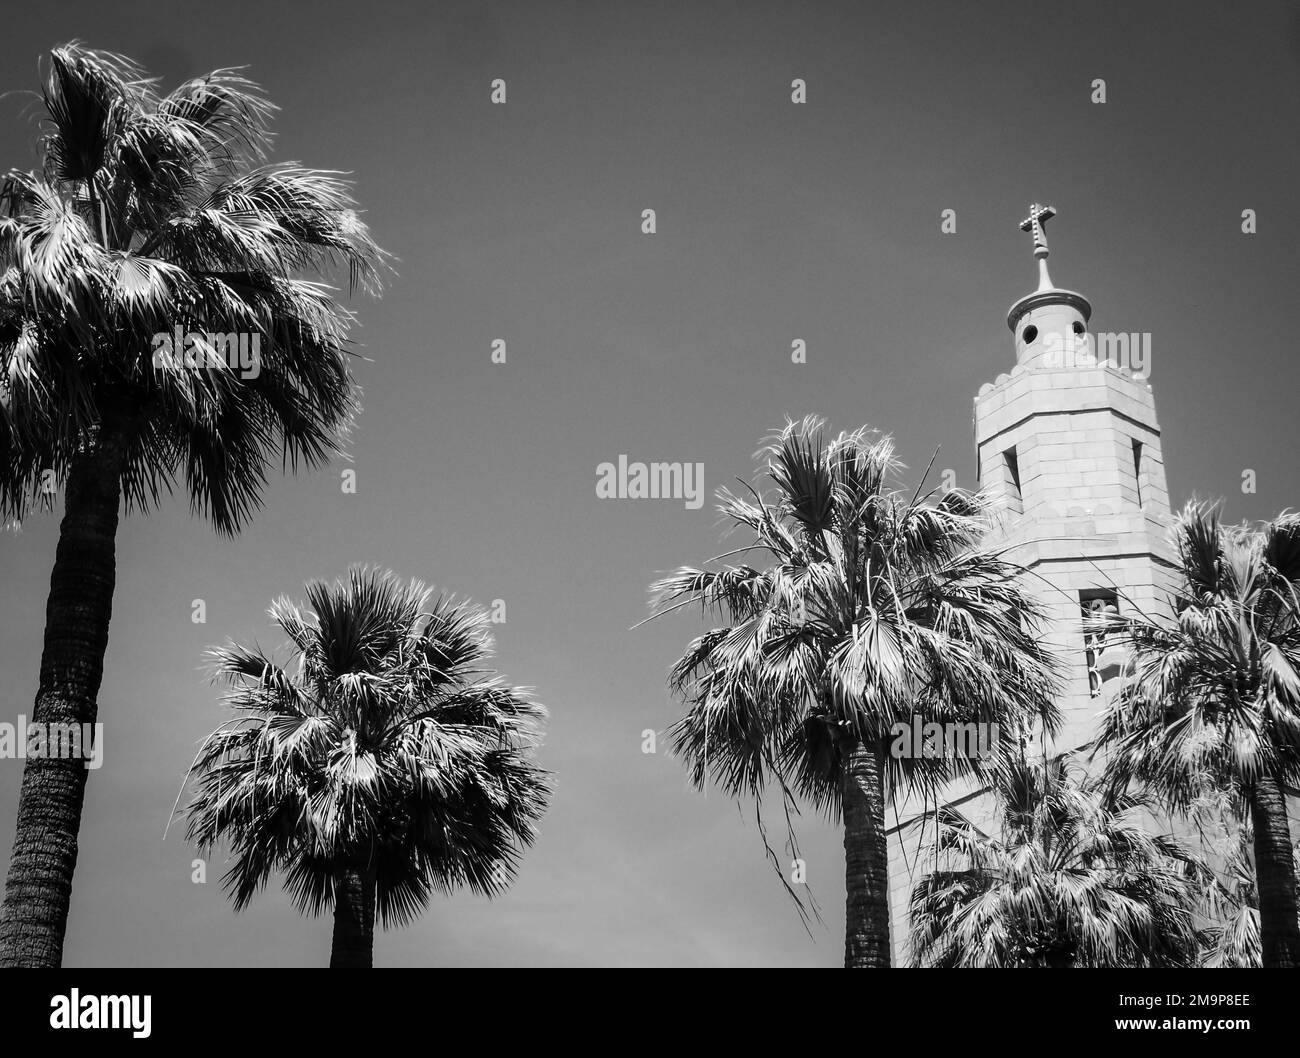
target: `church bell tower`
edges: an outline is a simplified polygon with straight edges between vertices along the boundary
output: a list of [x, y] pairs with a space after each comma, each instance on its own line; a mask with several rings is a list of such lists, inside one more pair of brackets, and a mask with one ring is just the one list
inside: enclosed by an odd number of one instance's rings
[[1006, 318], [1014, 339], [1017, 365], [980, 389], [974, 404], [974, 430], [980, 485], [1001, 497], [1003, 514], [995, 537], [1029, 573], [1031, 589], [1039, 594], [1051, 615], [1047, 638], [1067, 666], [1063, 727], [1050, 751], [1062, 752], [1091, 742], [1096, 715], [1108, 697], [1108, 682], [1118, 674], [1122, 656], [1101, 630], [1106, 615], [1122, 617], [1133, 607], [1152, 615], [1160, 610], [1173, 586], [1174, 557], [1166, 540], [1170, 515], [1161, 441], [1146, 357], [1137, 355], [1143, 335], [1089, 332], [1092, 305], [1083, 295], [1054, 285], [1047, 269], [1049, 252], [1044, 225], [1056, 210], [1036, 204], [1020, 227], [1032, 235], [1038, 270], [1038, 289], [1013, 303]]
[[[1049, 252], [1044, 226], [1056, 210], [1036, 204], [1020, 227], [1031, 235], [1038, 274], [1037, 288], [1012, 304], [1006, 319], [1014, 340], [1015, 366], [980, 388], [974, 403], [974, 434], [980, 486], [1000, 500], [1001, 513], [989, 542], [1027, 570], [1025, 587], [1039, 598], [1049, 616], [1042, 636], [1063, 663], [1062, 727], [1046, 752], [1056, 754], [1087, 746], [1095, 737], [1096, 719], [1112, 694], [1125, 657], [1115, 635], [1104, 632], [1106, 620], [1137, 610], [1153, 615], [1163, 613], [1175, 581], [1175, 558], [1167, 539], [1170, 512], [1159, 429], [1145, 356], [1135, 372], [1134, 344], [1144, 336], [1091, 332], [1092, 305], [1082, 294], [1054, 285], [1047, 268]], [[926, 867], [926, 843], [934, 837], [933, 807], [908, 796], [898, 804], [898, 822], [889, 832], [891, 935], [895, 966], [907, 965], [910, 891]], [[997, 807], [989, 790], [968, 783], [953, 783], [939, 801], [985, 832], [998, 828]]]

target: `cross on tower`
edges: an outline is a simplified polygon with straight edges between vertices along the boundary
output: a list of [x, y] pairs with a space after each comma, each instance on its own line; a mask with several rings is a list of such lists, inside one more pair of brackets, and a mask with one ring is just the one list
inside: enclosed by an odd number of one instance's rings
[[1034, 258], [1046, 258], [1049, 254], [1044, 228], [1045, 221], [1056, 215], [1055, 208], [1034, 203], [1030, 208], [1029, 216], [1020, 223], [1020, 230], [1028, 232], [1032, 232], [1034, 240]]

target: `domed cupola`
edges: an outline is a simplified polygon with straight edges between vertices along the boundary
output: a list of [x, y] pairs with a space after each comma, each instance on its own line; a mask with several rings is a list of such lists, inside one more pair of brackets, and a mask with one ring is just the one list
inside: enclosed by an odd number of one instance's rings
[[1034, 241], [1034, 256], [1038, 263], [1039, 280], [1037, 290], [1014, 303], [1008, 312], [1007, 323], [1015, 337], [1017, 363], [1029, 367], [1061, 367], [1064, 353], [1077, 349], [1087, 338], [1087, 326], [1092, 310], [1090, 302], [1080, 293], [1054, 286], [1048, 271], [1047, 260], [1049, 252], [1043, 224], [1057, 212], [1052, 207], [1033, 204], [1027, 218], [1020, 223], [1021, 230], [1032, 233]]

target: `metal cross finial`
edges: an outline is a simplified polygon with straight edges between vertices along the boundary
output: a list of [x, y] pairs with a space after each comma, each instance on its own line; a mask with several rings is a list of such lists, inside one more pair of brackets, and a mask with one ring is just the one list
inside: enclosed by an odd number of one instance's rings
[[1034, 203], [1030, 208], [1029, 216], [1020, 223], [1021, 231], [1032, 232], [1034, 240], [1034, 258], [1046, 258], [1049, 254], [1045, 233], [1043, 226], [1047, 220], [1056, 215], [1055, 208]]

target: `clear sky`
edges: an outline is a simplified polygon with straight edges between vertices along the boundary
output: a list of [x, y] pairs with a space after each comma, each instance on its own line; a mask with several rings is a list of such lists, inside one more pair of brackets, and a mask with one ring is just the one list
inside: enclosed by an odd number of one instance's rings
[[[70, 38], [136, 57], [170, 84], [219, 66], [246, 65], [279, 106], [277, 159], [351, 171], [375, 237], [401, 261], [383, 300], [358, 299], [365, 408], [353, 445], [358, 494], [340, 492], [341, 467], [271, 483], [264, 512], [237, 540], [220, 539], [178, 500], [120, 527], [118, 586], [100, 705], [106, 760], [90, 778], [65, 959], [68, 965], [325, 965], [331, 924], [298, 917], [276, 884], [238, 916], [220, 893], [218, 861], [204, 886], [190, 882], [193, 852], [166, 819], [199, 740], [226, 716], [200, 671], [202, 649], [228, 638], [278, 645], [263, 613], [271, 598], [367, 561], [506, 608], [498, 665], [552, 709], [543, 762], [558, 776], [555, 799], [512, 891], [501, 899], [440, 898], [413, 927], [376, 937], [376, 965], [511, 964], [832, 965], [842, 960], [843, 864], [838, 832], [809, 814], [796, 824], [825, 923], [807, 936], [765, 859], [750, 808], [692, 791], [675, 759], [641, 753], [641, 732], [674, 719], [664, 675], [699, 623], [685, 616], [634, 631], [656, 573], [721, 551], [716, 511], [671, 501], [597, 499], [596, 465], [628, 458], [703, 463], [707, 491], [752, 473], [751, 452], [783, 418], [818, 411], [840, 428], [868, 423], [896, 434], [909, 467], [953, 468], [960, 486], [975, 486], [971, 417], [976, 389], [1015, 364], [1005, 309], [1035, 284], [1029, 239], [1016, 229], [1031, 200], [1051, 203], [1052, 277], [1092, 299], [1096, 330], [1147, 331], [1171, 497], [1226, 496], [1229, 517], [1263, 517], [1300, 501], [1296, 448], [1300, 20], [1284, 3], [548, 3], [146, 3], [13, 5], [0, 38], [0, 91], [37, 88], [37, 55]], [[0, 538], [0, 721], [31, 714], [57, 520], [45, 515]], [[0, 100], [0, 168], [32, 168], [36, 130], [15, 95]], [[21, 762], [0, 760], [0, 872], [8, 865]], [[790, 103], [791, 79], [807, 80], [807, 105]], [[493, 78], [507, 81], [507, 104], [488, 101]], [[506, 339], [508, 363], [490, 363], [492, 339]], [[793, 339], [807, 341], [807, 364], [790, 363]], [[657, 210], [657, 234], [640, 233], [645, 208]], [[940, 233], [942, 210], [956, 210], [957, 233]], [[1258, 233], [1242, 234], [1242, 210], [1256, 210]], [[1257, 494], [1240, 493], [1245, 468], [1257, 471]], [[206, 600], [206, 625], [189, 620], [195, 598]], [[1107, 103], [1090, 102], [1095, 78], [1106, 80]]]

